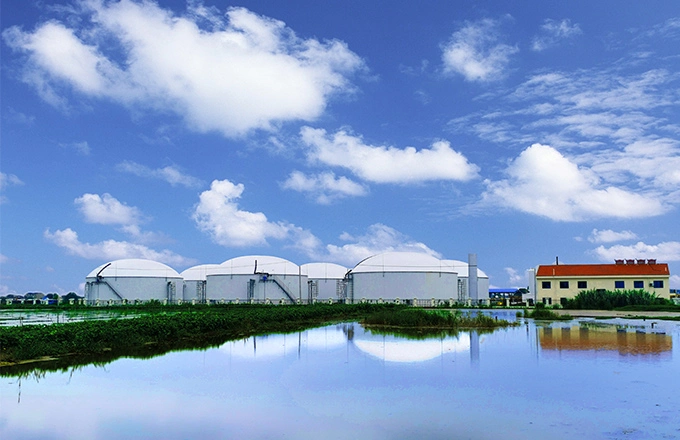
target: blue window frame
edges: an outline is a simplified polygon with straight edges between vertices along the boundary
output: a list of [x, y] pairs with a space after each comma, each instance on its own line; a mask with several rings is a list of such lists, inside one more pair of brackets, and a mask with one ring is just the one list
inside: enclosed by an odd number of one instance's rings
[[615, 282], [615, 289], [624, 289], [625, 287], [625, 282], [622, 280], [618, 280], [616, 281]]
[[578, 281], [577, 284], [578, 289], [587, 289], [587, 281]]
[[569, 281], [560, 281], [559, 285], [560, 287], [560, 289], [568, 289], [569, 287]]
[[656, 288], [662, 288], [664, 287], [664, 283], [663, 280], [654, 280], [653, 283], [653, 287]]
[[549, 281], [543, 281], [542, 284], [542, 288], [545, 289], [550, 289], [551, 287], [551, 282]]
[[640, 280], [635, 280], [634, 283], [634, 289], [644, 289], [644, 281]]

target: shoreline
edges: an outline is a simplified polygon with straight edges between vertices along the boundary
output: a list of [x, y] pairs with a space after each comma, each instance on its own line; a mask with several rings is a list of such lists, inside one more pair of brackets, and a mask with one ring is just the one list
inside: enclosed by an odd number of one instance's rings
[[632, 319], [655, 318], [660, 319], [666, 317], [677, 319], [680, 319], [680, 312], [664, 311], [631, 311], [597, 310], [586, 310], [564, 309], [549, 309], [553, 312], [560, 315], [569, 315], [575, 318], [582, 317], [607, 318], [628, 318]]

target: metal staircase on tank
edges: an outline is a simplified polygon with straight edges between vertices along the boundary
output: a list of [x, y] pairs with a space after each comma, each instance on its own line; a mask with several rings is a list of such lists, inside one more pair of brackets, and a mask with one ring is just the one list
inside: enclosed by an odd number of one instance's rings
[[268, 279], [275, 283], [286, 295], [290, 301], [294, 304], [296, 303], [296, 300], [294, 296], [290, 291], [286, 285], [278, 277], [278, 276], [270, 274], [266, 274], [267, 278]]

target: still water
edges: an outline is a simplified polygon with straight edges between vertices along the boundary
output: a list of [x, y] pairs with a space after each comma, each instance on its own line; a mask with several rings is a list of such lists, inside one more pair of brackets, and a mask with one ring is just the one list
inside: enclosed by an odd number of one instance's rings
[[421, 340], [371, 333], [355, 323], [339, 324], [291, 334], [262, 336], [231, 342], [210, 350], [176, 352], [146, 360], [123, 358], [102, 366], [86, 366], [72, 371], [0, 378], [0, 439], [220, 438], [361, 439], [680, 439], [680, 325], [676, 322], [580, 319], [565, 323], [537, 323], [527, 319], [522, 326], [483, 334], [463, 332], [458, 335]]

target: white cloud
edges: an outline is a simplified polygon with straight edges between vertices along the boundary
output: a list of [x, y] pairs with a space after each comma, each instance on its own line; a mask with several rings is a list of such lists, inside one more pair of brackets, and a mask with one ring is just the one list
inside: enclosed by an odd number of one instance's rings
[[194, 130], [201, 132], [217, 131], [229, 137], [240, 136], [254, 129], [272, 130], [278, 123], [293, 120], [313, 120], [322, 114], [332, 94], [353, 90], [348, 77], [363, 67], [363, 61], [342, 42], [299, 38], [282, 22], [256, 14], [244, 8], [228, 8], [225, 19], [216, 9], [193, 4], [184, 16], [177, 15], [151, 1], [137, 2], [124, 0], [119, 2], [82, 2], [82, 15], [70, 18], [69, 23], [81, 23], [82, 27], [74, 28], [54, 20], [42, 23], [31, 33], [14, 26], [3, 31], [4, 41], [15, 51], [27, 55], [23, 80], [32, 84], [43, 98], [57, 107], [65, 107], [65, 86], [84, 96], [107, 99], [134, 108], [153, 109], [177, 114]]
[[2, 254], [0, 254], [0, 264], [4, 264], [8, 262], [9, 260], [10, 259], [6, 256]]
[[607, 243], [637, 239], [637, 234], [631, 231], [622, 231], [618, 232], [611, 230], [603, 230], [593, 229], [590, 236], [588, 237], [588, 241], [595, 243]]
[[189, 188], [198, 188], [202, 186], [204, 182], [199, 179], [184, 173], [180, 169], [174, 165], [156, 169], [150, 168], [132, 161], [125, 161], [115, 166], [118, 171], [129, 173], [141, 177], [164, 180], [174, 186], [180, 185]]
[[415, 252], [425, 253], [441, 259], [441, 255], [424, 244], [413, 240], [407, 236], [392, 228], [383, 224], [378, 223], [369, 226], [365, 234], [356, 236], [344, 232], [339, 239], [347, 243], [340, 245], [326, 245], [325, 250], [321, 255], [317, 255], [318, 259], [335, 262], [350, 267], [352, 267], [362, 260], [366, 258], [380, 253], [394, 251]]
[[613, 186], [603, 184], [598, 176], [591, 170], [584, 167], [579, 167], [555, 149], [547, 145], [535, 144], [525, 150], [510, 163], [506, 171], [508, 179], [496, 181], [486, 180], [487, 189], [484, 193], [482, 204], [498, 205], [560, 221], [578, 221], [595, 218], [636, 218], [654, 216], [664, 213], [667, 208], [652, 195], [632, 192]]
[[138, 208], [129, 206], [122, 203], [108, 193], [102, 195], [85, 193], [82, 197], [76, 198], [74, 202], [79, 210], [84, 216], [86, 221], [90, 223], [106, 225], [121, 225], [125, 226], [134, 225], [138, 225], [142, 219], [142, 215]]
[[91, 151], [90, 147], [87, 141], [81, 141], [83, 142], [64, 143], [60, 143], [59, 146], [63, 148], [71, 150], [81, 155], [86, 156], [90, 155]]
[[283, 189], [288, 189], [308, 194], [319, 204], [329, 204], [336, 200], [347, 197], [352, 197], [363, 196], [367, 194], [366, 188], [359, 184], [345, 177], [336, 177], [333, 172], [326, 172], [316, 175], [308, 176], [299, 171], [293, 171], [282, 185]]
[[195, 263], [195, 260], [184, 257], [169, 250], [156, 251], [143, 245], [122, 241], [108, 240], [93, 244], [80, 242], [77, 233], [68, 227], [67, 229], [62, 230], [58, 230], [52, 233], [49, 229], [44, 232], [44, 237], [49, 241], [64, 249], [70, 254], [86, 259], [101, 260], [112, 260], [130, 258], [139, 258], [148, 259], [164, 263], [173, 266], [187, 266]]
[[331, 166], [346, 168], [365, 181], [380, 183], [390, 183], [405, 184], [439, 180], [450, 180], [467, 181], [476, 177], [479, 169], [476, 165], [470, 164], [464, 156], [451, 148], [448, 141], [436, 141], [430, 148], [418, 150], [412, 147], [401, 149], [393, 147], [368, 145], [360, 138], [341, 130], [332, 135], [327, 135], [326, 130], [303, 127], [300, 132], [303, 143], [309, 147], [308, 156], [309, 160]]
[[3, 195], [1, 193], [5, 191], [7, 187], [12, 186], [19, 186], [24, 185], [24, 182], [20, 180], [17, 176], [13, 174], [8, 174], [0, 171], [0, 205], [7, 202], [7, 198]]
[[210, 189], [201, 193], [199, 202], [194, 209], [193, 218], [200, 230], [210, 235], [214, 242], [223, 246], [233, 246], [238, 247], [258, 245], [266, 245], [269, 238], [282, 240], [288, 237], [290, 231], [294, 226], [280, 222], [276, 223], [269, 222], [265, 214], [260, 212], [250, 212], [239, 209], [238, 202], [244, 190], [243, 184], [234, 184], [228, 180], [213, 180]]
[[592, 251], [600, 260], [610, 262], [616, 259], [635, 259], [639, 258], [652, 259], [656, 259], [660, 262], [676, 261], [680, 261], [680, 242], [672, 241], [652, 245], [641, 242], [631, 245], [615, 245], [610, 247], [600, 246]]
[[505, 270], [505, 271], [508, 276], [509, 284], [511, 286], [518, 286], [524, 284], [525, 278], [524, 274], [520, 275], [515, 268], [507, 267], [503, 269]]
[[463, 75], [467, 81], [492, 81], [503, 77], [512, 55], [518, 52], [518, 47], [497, 43], [499, 36], [498, 29], [500, 22], [490, 19], [485, 19], [472, 23], [468, 23], [462, 28], [454, 33], [449, 42], [442, 47], [443, 52], [442, 56], [445, 73], [455, 73]]
[[677, 289], [680, 288], [680, 275], [671, 275], [669, 281], [669, 287]]
[[569, 19], [558, 20], [546, 19], [541, 27], [540, 35], [534, 37], [532, 44], [532, 50], [537, 51], [542, 51], [556, 45], [562, 40], [574, 37], [583, 33], [578, 24], [574, 24], [572, 25]]

